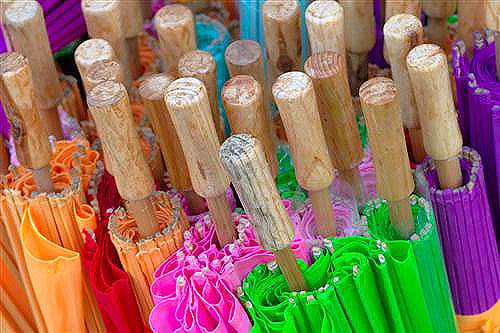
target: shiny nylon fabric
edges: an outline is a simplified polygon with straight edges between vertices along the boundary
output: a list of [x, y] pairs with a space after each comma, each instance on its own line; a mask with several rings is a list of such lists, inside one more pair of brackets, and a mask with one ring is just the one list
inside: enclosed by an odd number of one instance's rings
[[[306, 292], [290, 292], [279, 269], [273, 270], [262, 264], [254, 269], [243, 282], [240, 298], [254, 324], [251, 332], [434, 332], [456, 332], [451, 302], [445, 279], [445, 275], [432, 213], [428, 204], [423, 201], [414, 201], [413, 210], [419, 234], [418, 240], [413, 241], [395, 240], [397, 236], [389, 223], [389, 216], [386, 204], [382, 202], [374, 203], [365, 210], [369, 228], [372, 238], [354, 236], [342, 238], [330, 239], [331, 244], [323, 242], [323, 248], [320, 253], [314, 255], [314, 262], [309, 266], [299, 260], [299, 264], [310, 289]], [[428, 248], [431, 244], [437, 252], [436, 268], [442, 272], [436, 277], [424, 272], [422, 257], [433, 252], [423, 253], [421, 248]], [[438, 285], [431, 292], [427, 288], [433, 283]], [[438, 288], [443, 288], [440, 292], [432, 294]], [[430, 263], [426, 258], [424, 267]], [[434, 302], [432, 298], [441, 298]]]

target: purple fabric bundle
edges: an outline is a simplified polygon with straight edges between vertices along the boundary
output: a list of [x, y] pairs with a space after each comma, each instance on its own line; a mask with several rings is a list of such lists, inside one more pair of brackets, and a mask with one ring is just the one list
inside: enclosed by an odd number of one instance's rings
[[459, 120], [465, 144], [477, 150], [483, 159], [485, 179], [489, 202], [497, 236], [500, 236], [500, 123], [500, 82], [496, 81], [495, 48], [494, 42], [489, 43], [482, 38], [480, 34], [476, 34], [476, 45], [473, 52], [473, 57], [470, 62], [461, 41], [455, 43], [452, 54], [453, 58], [453, 71], [456, 83], [456, 87], [459, 116]]
[[429, 184], [429, 191], [437, 222], [456, 313], [462, 315], [473, 315], [481, 313], [492, 307], [500, 298], [500, 259], [493, 228], [485, 187], [483, 168], [479, 154], [470, 148], [464, 147], [461, 162], [465, 185], [455, 190], [438, 190], [438, 177], [430, 159], [426, 161], [418, 168], [423, 171]]

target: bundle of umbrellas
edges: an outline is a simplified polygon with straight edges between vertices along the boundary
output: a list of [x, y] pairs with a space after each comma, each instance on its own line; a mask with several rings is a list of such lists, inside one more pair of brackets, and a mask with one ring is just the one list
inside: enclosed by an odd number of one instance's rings
[[[192, 12], [214, 10], [194, 1], [160, 6], [153, 14], [147, 1], [110, 1], [16, 1], [2, 5], [2, 23], [12, 51], [0, 54], [0, 97], [10, 125], [11, 149], [1, 149], [0, 182], [1, 319], [8, 332], [201, 332], [494, 332], [500, 328], [500, 259], [493, 225], [499, 222], [500, 114], [496, 105], [495, 46], [491, 30], [475, 35], [473, 57], [469, 59], [464, 42], [455, 42], [452, 54], [459, 118], [456, 114], [446, 52], [451, 46], [445, 18], [456, 10], [454, 1], [432, 2], [382, 2], [268, 0], [239, 2], [242, 39], [231, 42], [227, 28], [212, 17]], [[83, 22], [90, 38], [75, 49], [74, 58], [85, 93], [81, 94], [76, 78], [58, 73], [50, 51], [80, 31]], [[496, 30], [496, 3], [483, 8], [491, 29]], [[434, 44], [424, 44], [424, 28], [419, 18], [422, 8], [427, 17], [427, 38]], [[392, 78], [370, 76], [389, 63]], [[69, 29], [50, 30], [65, 24]]]

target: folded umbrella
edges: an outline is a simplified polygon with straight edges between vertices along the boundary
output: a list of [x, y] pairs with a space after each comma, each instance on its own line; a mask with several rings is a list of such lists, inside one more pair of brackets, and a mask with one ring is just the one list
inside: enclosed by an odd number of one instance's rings
[[[462, 139], [452, 97], [446, 57], [438, 45], [424, 44], [413, 49], [408, 55], [407, 61], [410, 77], [419, 109], [424, 136], [424, 145], [432, 160], [434, 168], [430, 167], [425, 171], [429, 184], [430, 197], [436, 213], [449, 278], [456, 312], [461, 316], [471, 316], [480, 314], [494, 308], [489, 325], [492, 329], [499, 326], [495, 312], [499, 309], [500, 287], [499, 253], [495, 243], [493, 227], [483, 182], [482, 169], [479, 156], [468, 149], [462, 149]], [[470, 327], [462, 327], [460, 317], [458, 323], [460, 329], [469, 331]], [[477, 329], [485, 323], [479, 321], [475, 323]], [[475, 270], [469, 269], [475, 262]], [[482, 281], [489, 281], [483, 286]], [[476, 278], [473, 274], [481, 275]]]
[[457, 41], [453, 48], [452, 56], [453, 72], [455, 80], [459, 121], [465, 144], [478, 151], [481, 157], [484, 168], [485, 183], [492, 217], [498, 239], [500, 232], [500, 146], [498, 139], [500, 133], [499, 110], [497, 106], [500, 96], [498, 92], [500, 85], [496, 79], [495, 62], [495, 50], [496, 44], [490, 39], [486, 38], [481, 34], [476, 34], [477, 43], [471, 58], [466, 54], [463, 42]]

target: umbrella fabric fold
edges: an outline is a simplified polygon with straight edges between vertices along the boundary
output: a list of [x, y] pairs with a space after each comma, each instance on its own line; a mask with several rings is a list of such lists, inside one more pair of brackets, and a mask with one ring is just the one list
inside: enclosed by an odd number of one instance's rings
[[[259, 246], [246, 215], [233, 214], [233, 218], [238, 230], [238, 240], [227, 245], [219, 251], [215, 245], [215, 229], [208, 214], [202, 214], [196, 220], [193, 227], [184, 234], [185, 241], [183, 247], [161, 265], [155, 273], [151, 291], [155, 305], [150, 316], [150, 325], [154, 332], [205, 332], [209, 331], [224, 332], [248, 332], [251, 327], [250, 321], [243, 308], [234, 294], [243, 280], [254, 267], [263, 263], [268, 263], [272, 267], [276, 266], [273, 261], [274, 257], [271, 253], [264, 250]], [[307, 249], [303, 240], [297, 237], [291, 247], [296, 256], [308, 261]], [[300, 222], [300, 217], [296, 214], [292, 214], [290, 201], [283, 201], [295, 225]]]
[[[450, 296], [447, 287], [432, 211], [425, 200], [414, 197], [413, 208], [417, 232], [411, 241], [392, 240], [396, 234], [390, 223], [387, 205], [381, 201], [372, 202], [366, 207], [365, 214], [372, 239], [356, 236], [323, 240], [322, 249], [317, 247], [312, 250], [314, 261], [310, 267], [298, 260], [310, 290], [297, 293], [289, 291], [284, 278], [278, 270], [272, 270], [262, 264], [254, 269], [243, 282], [240, 298], [254, 324], [252, 332], [456, 332]], [[429, 259], [422, 263], [422, 249], [432, 252], [436, 251], [433, 265], [429, 265]], [[431, 272], [440, 272], [432, 277]]]
[[470, 60], [461, 41], [456, 42], [453, 48], [452, 57], [453, 73], [456, 85], [456, 92], [460, 126], [464, 137], [464, 144], [478, 151], [482, 158], [486, 188], [488, 194], [489, 204], [496, 232], [500, 236], [500, 140], [498, 140], [500, 129], [500, 83], [496, 80], [495, 47], [494, 42], [488, 42], [485, 37], [481, 43], [477, 43], [473, 51], [473, 56]]
[[[439, 190], [438, 185], [438, 180], [436, 172], [429, 160], [418, 167], [424, 173], [429, 184], [429, 193], [438, 224], [447, 269], [456, 312], [459, 316], [459, 326], [461, 326], [462, 318], [477, 315], [491, 310], [490, 314], [498, 314], [500, 295], [500, 258], [495, 239], [494, 231], [486, 194], [482, 163], [479, 154], [470, 148], [464, 147], [461, 159], [461, 166], [465, 185], [455, 190]], [[496, 329], [500, 328], [500, 321], [498, 316], [489, 318], [490, 323]], [[481, 327], [482, 322], [475, 323]]]
[[[81, 201], [86, 200], [85, 192], [89, 185], [96, 169], [97, 153], [89, 149], [87, 141], [60, 141], [55, 144], [51, 166], [51, 174], [56, 193], [37, 193], [32, 174], [21, 167], [14, 168], [11, 173], [3, 178], [1, 183], [2, 191], [0, 198], [0, 214], [5, 225], [8, 236], [16, 254], [16, 262], [39, 331], [58, 331], [63, 328], [70, 330], [76, 329], [93, 332], [103, 332], [102, 319], [95, 303], [95, 299], [82, 275], [79, 253], [83, 244], [81, 227], [96, 228], [94, 210]], [[66, 289], [65, 283], [49, 283], [52, 273], [54, 281], [63, 276], [61, 281], [68, 279], [66, 274], [74, 274], [70, 283], [80, 286], [74, 290], [76, 299], [69, 308], [72, 315], [65, 320], [60, 318], [54, 302], [65, 302], [69, 300], [58, 300]], [[82, 328], [78, 322], [84, 319]]]

